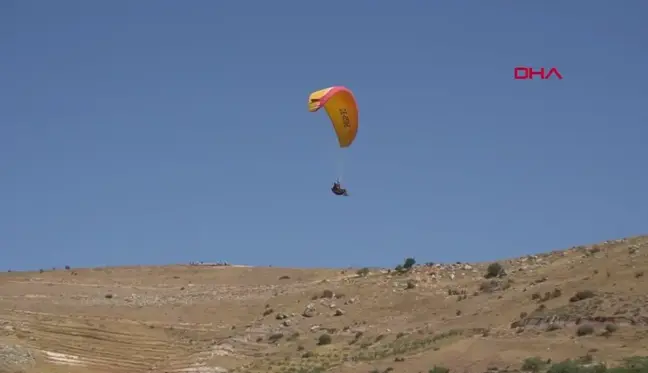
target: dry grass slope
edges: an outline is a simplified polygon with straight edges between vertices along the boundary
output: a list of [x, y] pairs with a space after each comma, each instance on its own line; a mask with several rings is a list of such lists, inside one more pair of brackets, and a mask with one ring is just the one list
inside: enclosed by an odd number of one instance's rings
[[81, 269], [0, 274], [0, 372], [66, 372], [175, 372], [179, 373], [248, 372], [302, 373], [312, 372], [426, 372], [436, 365], [464, 373], [519, 368], [524, 359], [533, 356], [556, 361], [581, 356], [613, 364], [630, 355], [648, 355], [648, 286], [644, 271], [648, 270], [648, 235], [502, 261], [501, 268], [485, 263], [413, 266], [410, 270], [354, 270], [176, 266]]

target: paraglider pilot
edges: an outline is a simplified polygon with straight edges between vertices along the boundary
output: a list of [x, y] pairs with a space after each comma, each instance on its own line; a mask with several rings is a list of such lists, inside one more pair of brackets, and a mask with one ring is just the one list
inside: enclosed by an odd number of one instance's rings
[[339, 180], [337, 180], [333, 183], [333, 187], [331, 189], [334, 194], [340, 196], [348, 196], [347, 190], [342, 188], [340, 183]]

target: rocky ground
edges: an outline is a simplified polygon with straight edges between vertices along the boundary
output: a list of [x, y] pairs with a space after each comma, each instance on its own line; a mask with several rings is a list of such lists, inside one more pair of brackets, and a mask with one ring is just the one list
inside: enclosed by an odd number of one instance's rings
[[583, 357], [589, 362], [604, 362], [610, 366], [629, 356], [648, 355], [648, 283], [643, 271], [648, 271], [648, 235], [534, 255], [494, 263], [417, 264], [410, 268], [380, 269], [315, 270], [226, 266], [183, 266], [45, 270], [39, 273], [0, 273], [0, 372], [124, 372], [184, 372], [188, 373], [239, 372], [311, 373], [316, 372], [427, 372], [435, 366], [463, 372], [518, 370], [525, 359], [536, 355], [540, 361]]

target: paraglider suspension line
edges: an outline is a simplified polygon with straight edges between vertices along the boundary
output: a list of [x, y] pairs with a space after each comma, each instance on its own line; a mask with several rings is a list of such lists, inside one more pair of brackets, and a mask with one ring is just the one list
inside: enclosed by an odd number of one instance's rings
[[344, 149], [340, 149], [338, 153], [337, 160], [337, 182], [341, 183], [344, 175], [345, 163], [345, 154]]

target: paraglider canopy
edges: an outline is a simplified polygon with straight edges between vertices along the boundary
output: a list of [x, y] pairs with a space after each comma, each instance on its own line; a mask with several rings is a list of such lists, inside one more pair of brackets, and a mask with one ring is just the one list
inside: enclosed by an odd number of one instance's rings
[[358, 129], [358, 109], [357, 104], [352, 92], [344, 86], [335, 86], [312, 92], [309, 98], [309, 112], [317, 112], [320, 108], [324, 107], [330, 119], [338, 139], [339, 145], [342, 149], [348, 147], [352, 144], [356, 137]]

